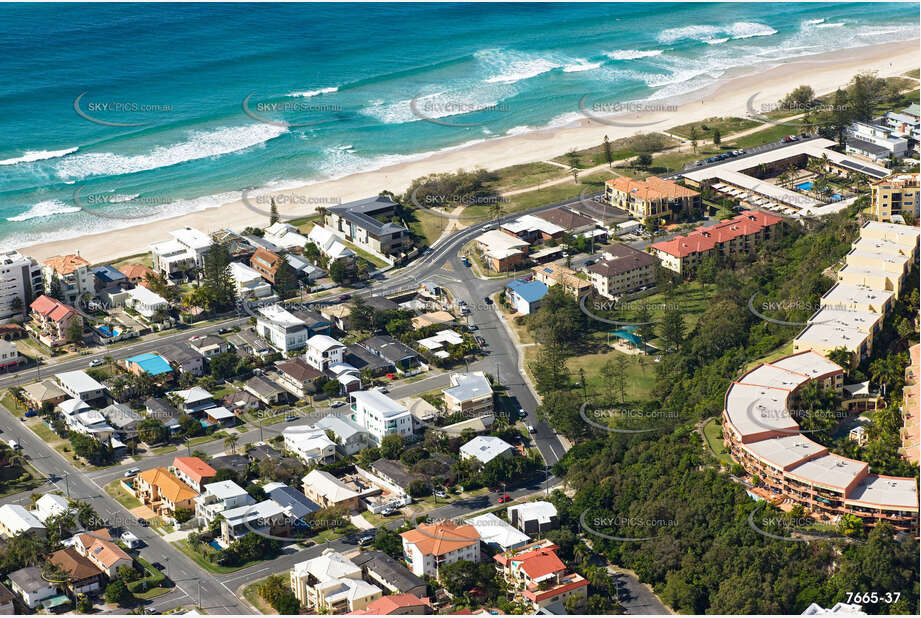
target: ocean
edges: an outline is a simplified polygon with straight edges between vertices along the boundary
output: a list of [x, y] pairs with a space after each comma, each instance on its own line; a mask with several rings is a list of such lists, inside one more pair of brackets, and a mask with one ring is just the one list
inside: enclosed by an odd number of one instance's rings
[[6, 51], [0, 74], [0, 250], [122, 227], [231, 202], [249, 187], [279, 189], [374, 169], [476, 142], [581, 120], [580, 98], [612, 108], [626, 102], [657, 102], [711, 84], [731, 70], [823, 52], [919, 37], [918, 4], [815, 4], [811, 3], [667, 4], [622, 4], [0, 4], [0, 46]]

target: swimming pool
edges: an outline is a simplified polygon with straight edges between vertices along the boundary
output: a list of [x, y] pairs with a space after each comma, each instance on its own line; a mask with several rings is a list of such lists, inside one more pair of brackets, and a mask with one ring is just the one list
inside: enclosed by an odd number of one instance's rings
[[811, 181], [807, 181], [802, 183], [795, 185], [796, 188], [803, 190], [812, 190], [815, 184]]
[[96, 327], [96, 330], [101, 334], [106, 337], [118, 336], [121, 332], [115, 328], [111, 328], [106, 325], [101, 325]]

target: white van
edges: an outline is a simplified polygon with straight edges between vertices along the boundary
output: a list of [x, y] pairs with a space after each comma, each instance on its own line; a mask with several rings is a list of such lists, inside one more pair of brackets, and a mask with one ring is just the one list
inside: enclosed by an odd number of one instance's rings
[[21, 446], [19, 444], [16, 440], [10, 439], [8, 442], [9, 447], [14, 450], [21, 450]]

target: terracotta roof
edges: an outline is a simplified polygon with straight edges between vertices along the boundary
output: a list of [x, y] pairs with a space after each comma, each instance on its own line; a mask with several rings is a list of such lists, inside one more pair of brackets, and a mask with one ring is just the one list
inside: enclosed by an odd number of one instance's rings
[[433, 524], [419, 524], [416, 529], [401, 533], [402, 537], [409, 543], [413, 544], [425, 555], [442, 555], [471, 545], [479, 542], [480, 537], [473, 525], [458, 525], [448, 520]]
[[112, 538], [108, 528], [102, 528], [89, 533], [82, 533], [77, 535], [76, 538], [84, 547], [90, 547], [96, 539], [101, 538], [111, 541]]
[[430, 607], [431, 606], [428, 598], [420, 598], [415, 595], [408, 593], [399, 593], [380, 597], [371, 603], [364, 609], [350, 612], [350, 615], [387, 615], [395, 613], [398, 609], [422, 606]]
[[781, 222], [783, 218], [761, 211], [745, 211], [735, 217], [712, 226], [701, 226], [686, 236], [677, 236], [673, 239], [652, 244], [652, 248], [677, 257], [682, 258], [691, 254], [711, 250], [719, 243], [724, 243], [741, 236], [746, 236], [754, 234], [765, 228]]
[[206, 463], [197, 457], [174, 457], [173, 467], [183, 471], [188, 476], [199, 483], [204, 479], [216, 476], [216, 471]]
[[70, 274], [82, 266], [89, 266], [90, 262], [78, 255], [70, 254], [69, 255], [57, 256], [50, 258], [44, 262], [45, 265], [51, 267], [58, 273], [62, 275]]
[[70, 576], [71, 581], [79, 581], [103, 574], [94, 564], [71, 548], [64, 548], [54, 553], [49, 557], [49, 561]]
[[146, 266], [141, 264], [128, 264], [123, 266], [119, 267], [119, 271], [123, 273], [129, 280], [136, 280], [134, 279], [144, 280], [147, 274], [155, 274], [153, 270]]
[[566, 566], [559, 558], [553, 549], [546, 548], [526, 552], [522, 554], [512, 556], [510, 560], [515, 563], [520, 563], [521, 570], [527, 574], [530, 579], [536, 579], [565, 570]]
[[96, 538], [88, 548], [88, 556], [97, 563], [108, 569], [121, 560], [125, 560], [132, 561], [131, 557], [117, 545], [110, 540]]
[[252, 265], [256, 261], [262, 262], [267, 268], [273, 269], [277, 267], [280, 257], [277, 255], [262, 248], [258, 248], [251, 257], [250, 261]]
[[76, 313], [76, 310], [71, 306], [43, 294], [34, 300], [30, 305], [30, 309], [48, 319], [58, 322], [65, 318], [72, 313]]
[[138, 476], [150, 485], [158, 487], [161, 495], [175, 504], [195, 497], [199, 495], [197, 492], [190, 488], [164, 467], [157, 467], [143, 472]]
[[638, 180], [627, 177], [620, 177], [608, 180], [606, 184], [614, 189], [630, 194], [644, 201], [649, 201], [661, 199], [672, 199], [697, 196], [697, 192], [670, 181], [653, 176], [643, 180]]

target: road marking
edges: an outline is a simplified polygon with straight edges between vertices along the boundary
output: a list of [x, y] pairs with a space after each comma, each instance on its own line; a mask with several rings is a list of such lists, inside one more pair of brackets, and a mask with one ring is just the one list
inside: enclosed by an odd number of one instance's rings
[[[228, 578], [221, 582], [227, 589], [226, 582], [230, 582], [241, 578], [250, 577], [256, 574], [261, 572], [270, 570], [269, 566], [261, 569], [248, 573], [234, 577]], [[234, 593], [231, 591], [232, 595]]]

